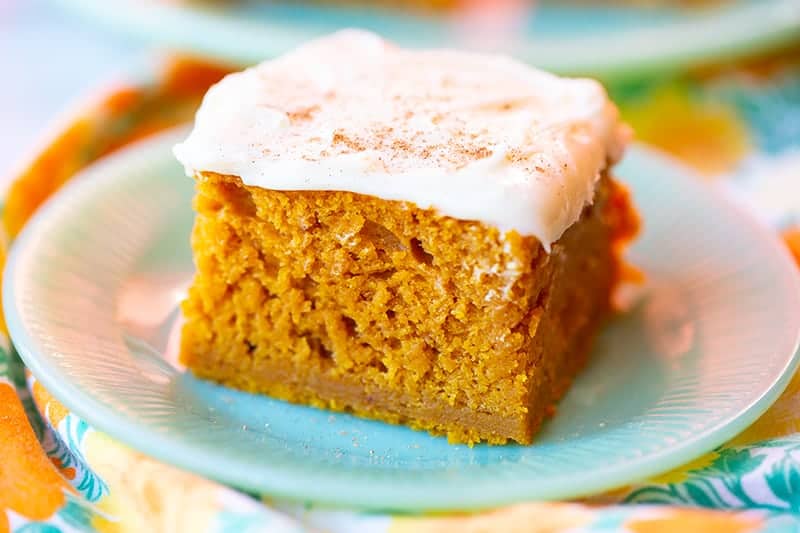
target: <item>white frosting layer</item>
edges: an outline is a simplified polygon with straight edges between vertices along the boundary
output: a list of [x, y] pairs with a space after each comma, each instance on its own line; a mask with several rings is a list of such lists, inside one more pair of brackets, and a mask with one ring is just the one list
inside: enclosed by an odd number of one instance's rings
[[367, 194], [385, 199], [408, 201], [458, 219], [475, 220], [538, 238], [548, 249], [579, 216], [584, 206], [590, 203], [601, 171], [620, 156], [628, 136], [602, 86], [591, 80], [559, 78], [505, 57], [444, 50], [411, 51], [398, 48], [369, 33], [349, 30], [316, 40], [282, 57], [228, 76], [207, 92], [188, 140], [176, 146], [174, 152], [189, 174], [206, 171], [239, 176], [245, 184], [279, 190], [336, 190]]

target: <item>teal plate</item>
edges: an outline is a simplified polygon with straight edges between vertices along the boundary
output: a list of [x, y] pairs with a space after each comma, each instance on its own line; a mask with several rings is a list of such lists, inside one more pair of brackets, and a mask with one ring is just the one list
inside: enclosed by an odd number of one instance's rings
[[[800, 0], [727, 0], [706, 8], [582, 6], [558, 1], [543, 4], [515, 20], [521, 27], [521, 35], [506, 46], [508, 52], [541, 68], [564, 74], [594, 75], [608, 79], [679, 68], [720, 59], [753, 54], [796, 40], [800, 37]], [[128, 0], [58, 0], [66, 7], [121, 32], [162, 45], [203, 54], [236, 63], [251, 64], [286, 51], [309, 39], [346, 27], [368, 28], [407, 47], [470, 46], [476, 44], [463, 36], [472, 35], [445, 16], [419, 16], [377, 8], [326, 7], [310, 2], [243, 0], [214, 3]]]
[[50, 392], [94, 427], [156, 458], [241, 488], [287, 498], [362, 508], [418, 511], [488, 507], [522, 500], [578, 497], [630, 483], [680, 466], [743, 431], [780, 395], [796, 367], [800, 320], [800, 284], [795, 266], [774, 236], [721, 199], [671, 160], [640, 147], [632, 148], [618, 172], [631, 188], [645, 220], [645, 230], [632, 249], [629, 258], [647, 272], [648, 282], [629, 312], [612, 321], [598, 340], [593, 357], [533, 446], [456, 446], [422, 432], [233, 391], [189, 376], [172, 364], [178, 319], [177, 305], [193, 272], [189, 242], [192, 184], [171, 156], [171, 146], [187, 133], [181, 129], [125, 149], [87, 169], [40, 210], [14, 244], [5, 275], [4, 306], [13, 340], [29, 368]]

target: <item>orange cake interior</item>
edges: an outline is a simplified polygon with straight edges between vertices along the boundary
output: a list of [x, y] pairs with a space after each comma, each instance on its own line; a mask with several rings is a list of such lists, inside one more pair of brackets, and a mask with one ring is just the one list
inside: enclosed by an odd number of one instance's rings
[[[181, 344], [181, 361], [197, 375], [235, 388], [396, 423], [447, 435], [452, 442], [530, 442], [542, 421], [584, 363], [599, 325], [608, 314], [611, 293], [621, 276], [620, 250], [635, 231], [636, 222], [626, 192], [609, 177], [602, 178], [595, 202], [546, 254], [537, 239], [511, 234], [503, 239], [497, 229], [479, 223], [456, 220], [401, 202], [391, 202], [347, 192], [284, 192], [244, 186], [236, 176], [198, 175], [197, 216], [192, 242], [198, 272], [183, 308], [186, 319]], [[517, 269], [512, 283], [504, 273], [511, 264]]]

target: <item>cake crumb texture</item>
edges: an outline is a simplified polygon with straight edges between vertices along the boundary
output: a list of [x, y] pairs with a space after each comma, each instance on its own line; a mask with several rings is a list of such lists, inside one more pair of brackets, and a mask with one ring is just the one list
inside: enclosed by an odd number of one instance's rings
[[595, 330], [609, 312], [610, 295], [621, 273], [620, 250], [636, 231], [637, 222], [625, 190], [606, 175], [599, 181], [594, 202], [547, 254], [538, 240], [476, 222], [453, 219], [413, 204], [339, 191], [276, 191], [243, 185], [238, 177], [199, 172], [195, 202], [197, 217], [192, 237], [197, 274], [183, 307], [186, 320], [182, 335], [181, 360], [194, 374], [238, 389], [391, 422], [446, 435], [451, 442], [530, 443], [542, 421], [586, 359]]

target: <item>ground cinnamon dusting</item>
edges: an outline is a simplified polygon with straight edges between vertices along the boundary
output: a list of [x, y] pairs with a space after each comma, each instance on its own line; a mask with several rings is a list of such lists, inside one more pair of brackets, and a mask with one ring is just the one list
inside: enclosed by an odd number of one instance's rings
[[404, 140], [398, 139], [393, 141], [391, 146], [392, 150], [399, 151], [407, 151], [411, 149], [410, 144]]
[[365, 151], [366, 147], [362, 143], [355, 139], [344, 134], [340, 129], [334, 132], [332, 139], [333, 144], [342, 144], [351, 150], [357, 152]]
[[476, 159], [484, 159], [493, 155], [493, 151], [485, 147], [480, 147], [470, 151], [465, 151], [465, 154], [473, 157]]
[[293, 122], [308, 120], [311, 120], [316, 112], [320, 111], [320, 107], [317, 105], [312, 106], [298, 109], [287, 113], [289, 119]]

